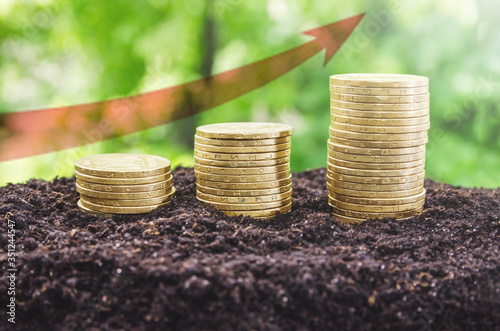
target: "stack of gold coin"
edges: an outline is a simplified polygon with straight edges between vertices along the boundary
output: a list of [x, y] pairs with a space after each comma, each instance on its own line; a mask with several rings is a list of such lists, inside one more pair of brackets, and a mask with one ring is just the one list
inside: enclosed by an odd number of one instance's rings
[[102, 154], [83, 157], [75, 162], [76, 188], [80, 195], [78, 206], [81, 211], [97, 216], [105, 216], [115, 214], [138, 214], [150, 212], [170, 202], [176, 189], [172, 186], [172, 179], [170, 161], [158, 156], [135, 154]]
[[416, 216], [422, 212], [426, 193], [423, 187], [425, 155], [425, 146], [428, 140], [427, 132], [430, 127], [428, 77], [388, 74], [346, 74], [330, 76], [331, 108], [331, 117], [330, 138], [328, 142], [328, 159], [327, 186], [329, 193], [329, 204], [334, 215], [344, 222], [357, 223], [367, 220], [387, 217], [402, 219]]
[[277, 214], [287, 212], [291, 210], [292, 183], [290, 169], [290, 154], [292, 127], [284, 124], [264, 123], [223, 123], [198, 127], [195, 136], [195, 172], [197, 188], [197, 198], [201, 201], [214, 206], [229, 216], [241, 215], [264, 219], [273, 217]]

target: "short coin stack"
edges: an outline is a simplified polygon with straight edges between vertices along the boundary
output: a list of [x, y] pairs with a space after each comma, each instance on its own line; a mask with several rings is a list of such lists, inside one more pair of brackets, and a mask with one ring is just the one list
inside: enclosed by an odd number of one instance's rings
[[384, 74], [346, 74], [330, 76], [331, 108], [331, 117], [330, 138], [328, 142], [328, 159], [327, 186], [329, 193], [329, 204], [334, 215], [344, 222], [358, 223], [364, 220], [388, 217], [402, 219], [416, 216], [422, 212], [426, 193], [423, 187], [425, 155], [425, 146], [428, 140], [427, 132], [430, 127], [428, 78], [419, 76]]
[[279, 213], [285, 213], [291, 210], [292, 183], [290, 169], [290, 151], [292, 127], [284, 124], [264, 123], [223, 123], [198, 127], [195, 136], [195, 172], [197, 187], [197, 198], [201, 201], [214, 206], [229, 216], [241, 215], [264, 219], [272, 217]]
[[108, 216], [114, 214], [137, 214], [150, 212], [170, 202], [176, 189], [172, 186], [172, 179], [170, 161], [158, 156], [135, 154], [102, 154], [84, 157], [75, 161], [76, 188], [80, 195], [78, 206], [81, 211], [97, 216]]

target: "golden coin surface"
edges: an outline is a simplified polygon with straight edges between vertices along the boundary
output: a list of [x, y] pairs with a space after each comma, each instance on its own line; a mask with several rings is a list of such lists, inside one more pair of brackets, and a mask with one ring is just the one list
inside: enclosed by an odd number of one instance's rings
[[219, 196], [234, 197], [253, 197], [276, 194], [285, 193], [292, 190], [292, 184], [290, 183], [286, 185], [274, 188], [262, 189], [247, 190], [243, 190], [233, 189], [235, 190], [227, 189], [219, 189], [207, 187], [200, 185], [198, 182], [196, 185], [197, 191], [207, 194]]
[[334, 199], [333, 197], [329, 196], [329, 203], [339, 208], [361, 212], [373, 212], [377, 213], [394, 212], [402, 212], [409, 211], [421, 208], [425, 204], [425, 199], [422, 199], [419, 201], [411, 203], [398, 205], [364, 205], [348, 203]]
[[104, 213], [97, 212], [85, 207], [82, 204], [81, 206], [80, 199], [77, 203], [78, 209], [82, 212], [89, 215], [96, 217], [103, 218], [109, 218], [114, 216], [114, 214]]
[[210, 181], [197, 178], [196, 182], [198, 186], [199, 185], [210, 188], [229, 190], [258, 190], [263, 189], [276, 188], [291, 184], [292, 180], [292, 176], [290, 174], [287, 178], [262, 182], [250, 183], [230, 183]]
[[291, 197], [278, 201], [260, 203], [248, 204], [226, 203], [221, 203], [210, 201], [196, 197], [200, 201], [209, 204], [215, 207], [220, 210], [231, 211], [245, 211], [262, 210], [282, 207], [290, 203], [291, 203]]
[[206, 151], [216, 153], [255, 153], [276, 152], [286, 150], [291, 148], [291, 142], [276, 145], [262, 146], [239, 147], [225, 146], [220, 146], [206, 145], [195, 142], [195, 149], [201, 151]]
[[335, 187], [353, 190], [367, 191], [384, 192], [389, 192], [406, 190], [418, 188], [423, 188], [423, 179], [418, 181], [401, 184], [369, 184], [359, 183], [345, 182], [337, 180], [327, 175], [327, 182], [331, 184]]
[[369, 133], [380, 134], [405, 134], [426, 131], [430, 129], [430, 123], [420, 124], [422, 125], [406, 126], [392, 126], [380, 127], [374, 126], [358, 125], [339, 123], [333, 122], [330, 126], [334, 129], [351, 132]]
[[328, 173], [328, 177], [341, 181], [354, 183], [371, 184], [400, 184], [411, 183], [420, 180], [424, 179], [425, 175], [423, 172], [413, 175], [386, 177], [365, 177], [346, 175], [340, 174], [330, 171]]
[[362, 148], [340, 145], [330, 141], [328, 141], [328, 149], [335, 152], [339, 152], [352, 154], [365, 155], [379, 156], [392, 155], [399, 155], [412, 154], [416, 153], [425, 152], [427, 146], [423, 145], [415, 147], [399, 148], [386, 149], [368, 148]]
[[428, 86], [419, 87], [401, 88], [392, 88], [360, 87], [351, 87], [335, 85], [330, 85], [330, 91], [332, 92], [344, 94], [367, 95], [380, 96], [397, 96], [414, 95], [425, 94], [429, 92]]
[[399, 104], [416, 103], [425, 102], [429, 101], [431, 95], [427, 94], [406, 96], [386, 96], [360, 95], [346, 94], [342, 94], [331, 92], [330, 96], [332, 100], [335, 100], [359, 103], [371, 103], [382, 104], [386, 103], [395, 104]]
[[288, 164], [290, 161], [290, 156], [281, 158], [268, 160], [252, 161], [238, 161], [218, 160], [206, 159], [198, 157], [195, 157], [195, 164], [207, 166], [221, 167], [230, 168], [242, 168], [261, 167], [265, 167], [279, 165]]
[[356, 110], [383, 111], [399, 111], [397, 112], [406, 111], [410, 111], [426, 109], [427, 110], [429, 109], [430, 105], [429, 101], [414, 103], [397, 104], [393, 103], [366, 103], [343, 101], [335, 100], [331, 100], [330, 103], [331, 107], [346, 109]]
[[329, 131], [331, 136], [347, 139], [359, 140], [374, 141], [403, 141], [419, 139], [428, 138], [427, 131], [423, 131], [419, 132], [398, 134], [396, 133], [391, 134], [383, 133], [369, 133], [353, 132], [336, 129], [330, 126]]
[[291, 136], [281, 137], [282, 138], [259, 139], [253, 139], [247, 140], [237, 139], [239, 140], [231, 139], [217, 139], [205, 138], [195, 135], [195, 142], [206, 145], [216, 146], [235, 147], [247, 147], [262, 146], [277, 145], [286, 143], [291, 141]]
[[355, 87], [398, 88], [402, 88], [425, 87], [429, 85], [429, 81], [428, 77], [414, 75], [398, 74], [361, 73], [357, 74], [342, 74], [330, 76], [330, 84], [333, 85]]
[[408, 211], [394, 212], [385, 212], [381, 213], [369, 212], [364, 212], [347, 210], [339, 208], [330, 204], [329, 204], [333, 213], [339, 214], [345, 216], [357, 218], [369, 219], [392, 218], [400, 219], [413, 217], [418, 215], [422, 213], [423, 207], [416, 209]]
[[421, 166], [424, 166], [425, 162], [425, 158], [418, 160], [409, 162], [397, 163], [375, 163], [355, 162], [340, 160], [332, 157], [328, 157], [328, 163], [339, 166], [347, 168], [355, 169], [368, 170], [397, 170], [404, 169], [413, 168]]
[[240, 197], [233, 197], [213, 195], [197, 191], [197, 197], [202, 200], [207, 201], [220, 203], [235, 204], [257, 204], [269, 202], [276, 202], [284, 200], [292, 196], [292, 189], [287, 192], [278, 194], [266, 195], [262, 196]]
[[328, 171], [331, 171], [340, 174], [362, 177], [392, 177], [414, 175], [420, 173], [424, 171], [424, 165], [412, 168], [401, 169], [397, 170], [368, 170], [348, 168], [335, 165], [328, 162], [327, 167]]
[[425, 145], [428, 141], [428, 137], [424, 138], [412, 140], [402, 141], [365, 141], [359, 140], [347, 139], [336, 137], [330, 137], [330, 141], [339, 145], [349, 146], [353, 147], [362, 148], [378, 148], [382, 149], [389, 148], [404, 148], [415, 147]]
[[154, 191], [162, 189], [166, 189], [172, 186], [172, 176], [170, 175], [167, 180], [156, 183], [151, 184], [137, 185], [114, 185], [98, 184], [84, 181], [77, 178], [76, 183], [81, 187], [90, 190], [105, 192], [120, 193], [124, 193], [147, 192]]
[[164, 181], [171, 177], [171, 173], [165, 173], [160, 175], [148, 177], [136, 178], [110, 178], [98, 177], [87, 175], [82, 174], [76, 171], [75, 170], [75, 175], [77, 179], [88, 182], [100, 184], [119, 185], [137, 185], [155, 183], [159, 182]]
[[412, 189], [406, 189], [402, 191], [392, 191], [388, 192], [372, 191], [364, 191], [347, 189], [334, 186], [331, 182], [327, 182], [326, 186], [331, 195], [332, 191], [334, 193], [346, 196], [361, 198], [380, 199], [395, 199], [408, 197], [417, 195], [423, 190], [422, 186], [417, 187]]
[[268, 160], [277, 159], [290, 156], [290, 149], [282, 151], [276, 152], [261, 153], [243, 154], [237, 154], [217, 153], [207, 152], [195, 150], [194, 153], [195, 157], [206, 159], [216, 160], [233, 161], [261, 161]]
[[195, 163], [193, 170], [208, 174], [231, 175], [250, 175], [267, 174], [271, 174], [290, 170], [290, 163], [268, 167], [262, 167], [240, 168], [214, 167], [200, 165]]
[[288, 178], [290, 175], [290, 170], [270, 174], [248, 175], [220, 175], [208, 174], [197, 171], [195, 171], [195, 176], [197, 179], [201, 179], [209, 181], [221, 182], [230, 183], [253, 183], [258, 182], [271, 181]]
[[332, 216], [337, 220], [345, 224], [354, 224], [358, 225], [366, 221], [366, 219], [362, 219], [344, 216], [343, 215], [339, 215], [332, 213]]
[[390, 119], [368, 118], [363, 118], [355, 117], [343, 116], [332, 114], [331, 117], [331, 121], [338, 123], [359, 125], [378, 126], [411, 126], [425, 124], [429, 123], [430, 119], [429, 115], [424, 116], [420, 117], [399, 119]]
[[415, 154], [380, 156], [372, 156], [352, 154], [345, 153], [328, 150], [328, 156], [337, 159], [346, 161], [368, 163], [396, 163], [409, 162], [424, 159], [425, 157], [425, 152], [413, 153]]
[[75, 161], [75, 170], [81, 174], [98, 177], [113, 178], [135, 178], [150, 177], [164, 174], [170, 171], [171, 164], [169, 160], [164, 158], [152, 155], [134, 154], [120, 154], [108, 154], [92, 155], [81, 158]]
[[79, 202], [82, 206], [97, 212], [103, 213], [120, 214], [139, 214], [151, 212], [159, 208], [169, 204], [170, 202], [165, 203], [154, 206], [130, 207], [118, 207], [104, 206], [88, 202], [80, 198]]
[[242, 122], [240, 123], [221, 123], [201, 126], [197, 128], [196, 133], [197, 136], [205, 138], [222, 139], [262, 139], [279, 138], [289, 136], [293, 134], [293, 128], [289, 125], [277, 123]]
[[335, 115], [344, 116], [358, 118], [358, 117], [366, 119], [395, 119], [416, 118], [425, 116], [429, 116], [429, 108], [417, 110], [399, 110], [401, 111], [393, 110], [386, 111], [376, 110], [371, 109], [365, 110], [345, 109], [332, 106], [330, 108], [331, 115]]
[[406, 197], [390, 198], [365, 198], [345, 196], [334, 192], [329, 192], [329, 196], [335, 198], [336, 200], [354, 204], [363, 205], [399, 205], [412, 203], [420, 201], [425, 199], [426, 190], [423, 188], [421, 193], [416, 195]]
[[224, 214], [228, 216], [234, 217], [235, 216], [247, 216], [255, 218], [266, 219], [276, 216], [278, 214], [280, 214], [288, 212], [291, 210], [292, 204], [290, 203], [282, 207], [263, 210], [257, 211], [223, 211]]
[[166, 188], [153, 191], [143, 192], [119, 193], [108, 192], [96, 191], [88, 189], [82, 187], [78, 184], [76, 184], [76, 190], [81, 194], [86, 196], [104, 199], [115, 200], [126, 200], [143, 199], [159, 197], [168, 194], [171, 190], [173, 186]]
[[82, 195], [79, 197], [84, 201], [98, 205], [104, 206], [121, 207], [130, 207], [153, 206], [171, 201], [175, 191], [174, 189], [166, 195], [158, 197], [141, 199], [125, 200], [113, 200], [93, 197]]

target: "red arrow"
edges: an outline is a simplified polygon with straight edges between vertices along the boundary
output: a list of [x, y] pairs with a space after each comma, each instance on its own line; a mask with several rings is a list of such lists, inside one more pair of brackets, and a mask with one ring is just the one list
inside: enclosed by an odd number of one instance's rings
[[15, 159], [88, 144], [154, 127], [213, 108], [254, 90], [274, 80], [290, 71], [324, 49], [326, 50], [325, 65], [339, 49], [365, 15], [363, 14], [304, 32], [316, 39], [302, 45], [266, 59], [213, 76], [176, 86], [134, 96], [93, 103], [71, 106], [4, 114], [0, 120], [3, 125], [0, 129], [0, 161]]

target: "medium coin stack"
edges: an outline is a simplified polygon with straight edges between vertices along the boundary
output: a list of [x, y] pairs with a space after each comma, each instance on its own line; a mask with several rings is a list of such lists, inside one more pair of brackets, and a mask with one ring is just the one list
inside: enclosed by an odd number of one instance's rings
[[222, 123], [198, 127], [195, 136], [195, 171], [198, 200], [214, 206], [229, 216], [241, 215], [264, 219], [273, 217], [279, 213], [284, 213], [291, 210], [292, 183], [290, 169], [290, 154], [292, 127], [284, 124], [264, 123]]
[[423, 187], [425, 155], [425, 146], [428, 140], [427, 132], [430, 127], [428, 78], [419, 76], [386, 74], [347, 74], [330, 76], [331, 108], [330, 138], [328, 142], [328, 159], [327, 186], [329, 193], [329, 204], [334, 216], [345, 222], [358, 223], [368, 219], [375, 219], [387, 217], [402, 219], [415, 216], [422, 213], [426, 192]]
[[81, 194], [77, 205], [81, 211], [97, 216], [109, 216], [113, 214], [138, 214], [150, 212], [170, 202], [176, 189], [172, 186], [172, 179], [170, 161], [158, 156], [135, 154], [102, 154], [83, 157], [75, 162], [76, 190]]

